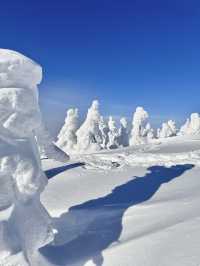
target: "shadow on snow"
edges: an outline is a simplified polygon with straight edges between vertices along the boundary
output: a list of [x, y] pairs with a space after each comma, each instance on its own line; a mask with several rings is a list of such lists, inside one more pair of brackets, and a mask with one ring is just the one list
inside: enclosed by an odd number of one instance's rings
[[114, 243], [118, 242], [120, 236], [122, 232], [122, 219], [125, 212], [129, 207], [149, 200], [158, 190], [162, 184], [169, 182], [175, 178], [182, 175], [186, 171], [195, 166], [188, 164], [184, 165], [178, 165], [170, 167], [157, 166], [149, 167], [146, 175], [142, 177], [135, 177], [130, 181], [113, 189], [111, 193], [103, 197], [88, 201], [82, 204], [70, 208], [68, 212], [55, 219], [55, 226], [57, 227], [58, 233], [57, 237], [55, 241], [58, 246], [51, 246], [49, 245], [41, 249], [41, 253], [52, 263], [56, 265], [69, 265], [84, 266], [87, 261], [92, 260], [96, 266], [102, 266], [104, 261], [102, 253], [107, 247]]
[[45, 173], [48, 179], [50, 179], [59, 174], [67, 170], [75, 168], [82, 166], [86, 165], [84, 164], [86, 163], [77, 162], [79, 163], [75, 163], [59, 167], [58, 167], [51, 169], [45, 171]]

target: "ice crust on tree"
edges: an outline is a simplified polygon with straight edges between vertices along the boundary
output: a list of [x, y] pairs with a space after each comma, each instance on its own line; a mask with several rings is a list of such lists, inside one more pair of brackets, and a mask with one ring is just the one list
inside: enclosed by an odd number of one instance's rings
[[179, 134], [180, 135], [188, 135], [193, 134], [191, 135], [199, 134], [200, 132], [200, 115], [197, 113], [192, 113], [189, 120], [188, 118], [185, 123], [181, 128]]
[[34, 259], [38, 249], [53, 240], [53, 230], [50, 217], [40, 201], [40, 195], [47, 183], [47, 179], [42, 170], [38, 148], [34, 132], [41, 126], [41, 117], [38, 102], [37, 84], [39, 84], [42, 78], [42, 71], [41, 67], [28, 58], [16, 52], [2, 49], [0, 49], [0, 211], [6, 210], [11, 208], [11, 213], [8, 218], [0, 223], [0, 232], [2, 232], [0, 240], [0, 260], [18, 250], [22, 250], [25, 257], [30, 265], [37, 265]]
[[77, 131], [76, 134], [77, 138], [77, 142], [76, 149], [79, 151], [97, 151], [101, 149], [102, 139], [102, 135], [99, 126], [100, 120], [99, 103], [97, 100], [93, 100], [91, 107], [88, 110], [88, 112], [85, 121]]
[[144, 129], [146, 126], [146, 122], [148, 118], [148, 114], [144, 109], [143, 107], [137, 107], [135, 112], [133, 115], [132, 128], [129, 142], [130, 146], [134, 145], [138, 145], [143, 144], [146, 142], [146, 139], [144, 135]]
[[72, 151], [77, 143], [77, 139], [76, 132], [77, 131], [79, 126], [79, 122], [78, 109], [72, 109], [72, 108], [67, 111], [67, 115], [65, 121], [65, 122], [58, 135], [58, 140], [56, 144], [63, 150], [66, 152]]

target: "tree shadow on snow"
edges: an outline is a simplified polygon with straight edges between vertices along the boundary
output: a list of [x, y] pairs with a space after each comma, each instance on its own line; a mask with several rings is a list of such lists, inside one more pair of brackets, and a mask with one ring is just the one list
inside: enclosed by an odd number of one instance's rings
[[86, 163], [77, 162], [79, 163], [74, 163], [67, 165], [59, 167], [58, 167], [51, 169], [45, 171], [45, 173], [48, 179], [50, 179], [59, 174], [67, 170], [75, 168], [82, 166], [86, 165], [84, 164]]
[[113, 189], [111, 193], [103, 197], [88, 201], [82, 204], [70, 208], [68, 212], [55, 219], [55, 224], [58, 230], [58, 235], [56, 241], [58, 241], [59, 246], [51, 246], [49, 245], [41, 249], [41, 253], [52, 263], [56, 265], [69, 265], [84, 266], [87, 261], [92, 260], [96, 266], [102, 266], [104, 261], [102, 253], [107, 247], [114, 243], [118, 242], [120, 236], [122, 232], [122, 219], [126, 210], [130, 207], [149, 200], [158, 190], [162, 184], [169, 182], [175, 178], [182, 175], [186, 171], [194, 167], [193, 165], [189, 164], [179, 165], [169, 167], [157, 166], [149, 167], [146, 175], [142, 177], [134, 177], [134, 179]]

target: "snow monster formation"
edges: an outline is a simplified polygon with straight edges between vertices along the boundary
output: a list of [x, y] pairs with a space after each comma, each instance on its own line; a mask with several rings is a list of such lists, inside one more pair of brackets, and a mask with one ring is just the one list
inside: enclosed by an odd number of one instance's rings
[[118, 129], [116, 125], [116, 122], [112, 116], [109, 117], [108, 126], [109, 127], [108, 138], [109, 140], [107, 146], [108, 149], [115, 149], [119, 147], [119, 134]]
[[47, 179], [41, 168], [40, 158], [36, 141], [35, 133], [41, 125], [41, 116], [38, 101], [37, 85], [41, 82], [42, 76], [42, 68], [30, 59], [16, 52], [4, 49], [0, 49], [0, 213], [6, 213], [0, 223], [0, 261], [9, 256], [21, 250], [29, 265], [39, 265], [34, 260], [39, 248], [52, 241], [54, 237], [54, 232], [51, 223], [50, 217], [40, 201], [40, 195], [47, 183]]
[[146, 126], [146, 122], [149, 116], [147, 112], [142, 108], [144, 107], [137, 107], [135, 112], [133, 115], [132, 127], [131, 134], [129, 142], [130, 147], [131, 146], [143, 144], [146, 142], [146, 138], [143, 135], [144, 130]]
[[163, 123], [161, 129], [158, 129], [157, 137], [160, 138], [166, 138], [176, 136], [177, 132], [176, 125], [175, 121], [171, 120], [170, 120], [165, 123]]
[[67, 111], [67, 115], [65, 119], [65, 122], [59, 133], [57, 139], [58, 137], [57, 143], [56, 143], [58, 147], [60, 147], [63, 151], [67, 152], [72, 151], [77, 143], [77, 139], [76, 132], [78, 129], [79, 124], [79, 120], [78, 109], [76, 108], [74, 109], [72, 108]]
[[84, 122], [81, 126], [76, 132], [77, 140], [76, 150], [80, 152], [88, 151], [91, 152], [99, 151], [101, 148], [102, 141], [102, 137], [101, 132], [99, 128], [100, 118], [99, 106], [99, 102], [97, 100], [94, 100], [91, 106], [88, 110], [88, 112], [86, 118]]
[[119, 136], [119, 144], [123, 147], [127, 147], [129, 144], [129, 137], [128, 122], [126, 118], [124, 117], [123, 116], [120, 120]]
[[195, 135], [200, 133], [200, 115], [197, 113], [192, 113], [189, 120], [189, 118], [188, 118], [185, 123], [181, 128], [179, 134], [180, 135]]

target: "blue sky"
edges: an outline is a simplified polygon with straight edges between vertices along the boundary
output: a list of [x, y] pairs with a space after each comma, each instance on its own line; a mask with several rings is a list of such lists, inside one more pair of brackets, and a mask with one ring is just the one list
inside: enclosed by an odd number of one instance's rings
[[44, 72], [44, 78], [40, 88], [41, 104], [45, 119], [51, 127], [55, 123], [56, 131], [64, 118], [66, 109], [74, 106], [80, 108], [82, 115], [93, 98], [100, 99], [102, 114], [107, 115], [111, 114], [117, 117], [121, 115], [130, 116], [137, 105], [142, 105], [150, 113], [153, 123], [158, 123], [171, 117], [181, 123], [192, 111], [200, 112], [200, 2], [192, 0], [129, 0], [92, 0], [22, 1], [2, 1], [0, 12], [0, 33], [1, 47], [17, 50], [33, 58], [43, 66]]

